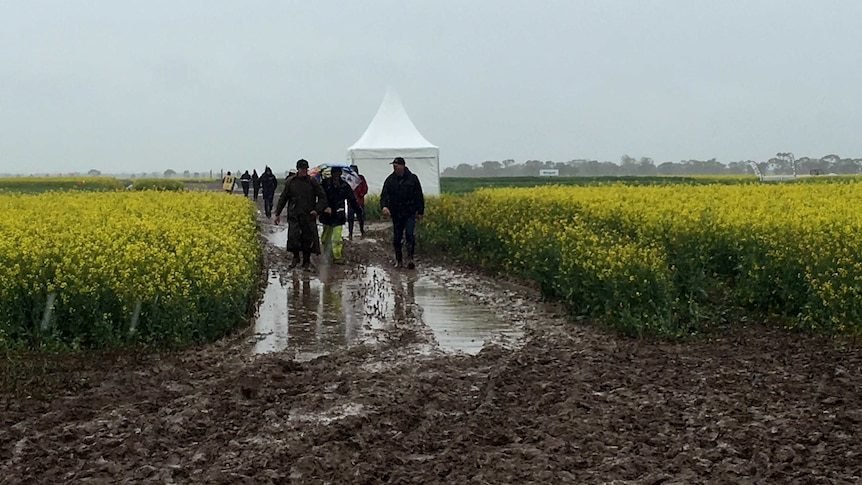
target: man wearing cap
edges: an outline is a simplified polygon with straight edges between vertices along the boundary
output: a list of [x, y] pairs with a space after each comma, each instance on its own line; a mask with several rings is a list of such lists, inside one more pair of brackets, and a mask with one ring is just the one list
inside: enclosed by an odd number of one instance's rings
[[416, 220], [421, 219], [424, 214], [424, 197], [418, 177], [408, 169], [403, 157], [396, 157], [391, 163], [393, 167], [393, 171], [384, 182], [380, 198], [380, 206], [383, 215], [391, 216], [393, 224], [393, 244], [396, 259], [395, 267], [403, 267], [402, 241], [406, 239], [408, 261], [407, 266], [410, 270], [415, 268], [414, 256], [415, 244], [414, 232]]
[[293, 253], [293, 260], [289, 268], [295, 268], [299, 263], [299, 257], [301, 251], [303, 269], [310, 270], [310, 254], [318, 240], [316, 219], [319, 214], [332, 212], [327, 205], [326, 194], [319, 182], [308, 174], [309, 163], [305, 160], [301, 159], [296, 162], [297, 174], [286, 180], [275, 211], [275, 224], [279, 224], [281, 211], [287, 206], [288, 234], [287, 249]]

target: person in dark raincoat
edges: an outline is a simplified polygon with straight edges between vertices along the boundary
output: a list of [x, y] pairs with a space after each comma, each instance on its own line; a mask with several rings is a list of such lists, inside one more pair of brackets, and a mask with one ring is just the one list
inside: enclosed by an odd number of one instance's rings
[[264, 205], [264, 211], [267, 218], [270, 218], [272, 213], [274, 196], [278, 183], [278, 179], [273, 173], [270, 167], [266, 166], [263, 174], [260, 178], [260, 186], [262, 190], [262, 194]]
[[253, 201], [257, 201], [261, 186], [260, 183], [260, 178], [255, 168], [251, 177], [253, 192]]
[[386, 179], [383, 185], [380, 200], [381, 213], [385, 216], [391, 216], [393, 224], [393, 247], [395, 251], [395, 267], [403, 267], [402, 241], [406, 239], [408, 261], [407, 267], [411, 269], [415, 268], [414, 256], [415, 250], [415, 239], [414, 232], [416, 221], [424, 216], [424, 197], [420, 181], [417, 176], [406, 167], [405, 160], [401, 157], [396, 157], [391, 163], [394, 171]]
[[240, 180], [243, 192], [245, 197], [248, 197], [251, 180], [251, 176], [247, 170], [241, 175]]
[[323, 188], [317, 180], [308, 174], [309, 163], [303, 159], [299, 159], [296, 164], [297, 174], [287, 179], [276, 207], [274, 223], [279, 224], [281, 211], [286, 207], [287, 211], [288, 231], [287, 250], [293, 253], [293, 260], [289, 268], [295, 268], [299, 263], [299, 257], [301, 252], [303, 269], [311, 271], [310, 254], [315, 248], [315, 243], [319, 241], [317, 232], [316, 219], [319, 214], [332, 211], [327, 205], [327, 198]]

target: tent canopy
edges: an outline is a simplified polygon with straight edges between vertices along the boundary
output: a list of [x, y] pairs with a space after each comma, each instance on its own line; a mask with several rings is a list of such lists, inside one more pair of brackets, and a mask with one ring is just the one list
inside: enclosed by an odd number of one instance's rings
[[394, 158], [399, 156], [405, 159], [407, 167], [419, 177], [424, 193], [428, 195], [439, 195], [439, 149], [422, 136], [408, 116], [397, 93], [389, 88], [375, 116], [363, 134], [347, 151], [348, 163], [357, 165], [359, 172], [365, 176], [369, 187], [369, 193], [379, 193], [386, 178], [392, 171], [391, 163]]

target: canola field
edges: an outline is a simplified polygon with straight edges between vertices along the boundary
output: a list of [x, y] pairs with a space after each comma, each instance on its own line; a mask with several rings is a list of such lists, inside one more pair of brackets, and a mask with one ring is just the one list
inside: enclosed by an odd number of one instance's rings
[[742, 324], [754, 318], [801, 330], [850, 335], [862, 334], [862, 184], [856, 179], [839, 179], [832, 183], [802, 184], [677, 185], [635, 186], [628, 185], [483, 189], [463, 195], [446, 194], [430, 200], [421, 226], [421, 241], [487, 268], [535, 279], [546, 296], [564, 301], [576, 316], [593, 319], [626, 335], [671, 337], [695, 334], [707, 328]]
[[94, 192], [67, 191], [36, 194], [0, 193], [0, 348], [82, 348], [109, 347], [137, 343], [167, 346], [215, 340], [242, 322], [252, 305], [260, 267], [260, 253], [253, 205], [248, 200], [219, 193], [168, 191], [116, 191]]

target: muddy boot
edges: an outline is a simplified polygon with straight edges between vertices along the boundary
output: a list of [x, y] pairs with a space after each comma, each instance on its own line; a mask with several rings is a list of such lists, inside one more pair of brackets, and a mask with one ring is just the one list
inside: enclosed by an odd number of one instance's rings
[[408, 258], [407, 267], [409, 269], [415, 269], [414, 254], [414, 247], [408, 244], [407, 249], [407, 254]]
[[299, 263], [300, 259], [300, 256], [298, 251], [294, 251], [293, 254], [293, 258], [291, 264], [289, 265], [289, 269], [293, 269], [297, 267]]
[[400, 247], [396, 247], [395, 250], [395, 258], [396, 258], [395, 262], [393, 266], [396, 268], [402, 268], [403, 266], [403, 259], [402, 252]]
[[360, 235], [364, 237], [365, 235], [364, 223], [364, 219], [359, 219]]
[[310, 261], [310, 253], [308, 252], [303, 252], [303, 256], [302, 269], [306, 271], [311, 271], [312, 269]]

